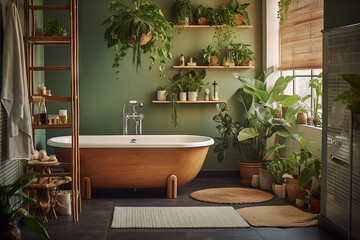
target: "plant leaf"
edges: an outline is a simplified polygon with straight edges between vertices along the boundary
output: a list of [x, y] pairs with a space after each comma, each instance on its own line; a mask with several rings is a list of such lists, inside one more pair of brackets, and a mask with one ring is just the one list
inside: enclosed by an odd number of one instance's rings
[[243, 129], [239, 132], [238, 137], [237, 136], [239, 142], [249, 139], [253, 138], [258, 136], [260, 134], [253, 128], [245, 128]]

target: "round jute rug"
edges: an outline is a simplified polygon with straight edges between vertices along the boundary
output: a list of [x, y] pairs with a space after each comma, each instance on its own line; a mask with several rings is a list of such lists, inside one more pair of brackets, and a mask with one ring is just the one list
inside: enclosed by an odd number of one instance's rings
[[273, 194], [263, 191], [255, 189], [247, 188], [213, 188], [207, 189], [197, 191], [190, 194], [190, 197], [196, 200], [212, 203], [231, 204], [239, 204], [252, 203], [265, 202], [274, 198]]

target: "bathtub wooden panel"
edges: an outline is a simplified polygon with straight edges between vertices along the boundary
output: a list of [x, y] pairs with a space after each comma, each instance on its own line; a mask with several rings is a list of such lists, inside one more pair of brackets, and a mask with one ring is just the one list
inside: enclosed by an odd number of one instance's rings
[[[81, 173], [81, 177], [90, 177], [92, 188], [140, 188], [163, 187], [167, 186], [167, 177], [172, 174], [177, 176], [178, 186], [186, 184], [196, 177], [202, 166], [209, 148], [208, 146], [205, 147], [183, 148], [145, 148], [139, 149], [133, 148], [129, 149], [113, 148], [86, 148], [80, 149]], [[65, 148], [59, 148], [55, 147], [55, 152], [60, 161], [66, 162], [69, 158], [71, 149]]]

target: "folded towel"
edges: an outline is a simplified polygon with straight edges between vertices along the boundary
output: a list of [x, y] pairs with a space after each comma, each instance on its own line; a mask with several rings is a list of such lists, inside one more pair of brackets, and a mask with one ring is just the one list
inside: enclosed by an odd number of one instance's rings
[[17, 9], [14, 3], [7, 4], [6, 21], [3, 48], [3, 53], [2, 84], [1, 101], [7, 113], [9, 122], [8, 137], [9, 139], [7, 157], [9, 159], [29, 159], [30, 155], [33, 151], [31, 117], [28, 98], [27, 79], [26, 75], [25, 56], [22, 31]]

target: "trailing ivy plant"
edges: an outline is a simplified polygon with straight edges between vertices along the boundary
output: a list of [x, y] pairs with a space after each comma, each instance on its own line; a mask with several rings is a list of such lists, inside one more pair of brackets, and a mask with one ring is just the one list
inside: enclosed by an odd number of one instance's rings
[[286, 17], [286, 14], [289, 8], [289, 6], [291, 2], [291, 0], [279, 0], [278, 3], [279, 10], [278, 11], [278, 16], [280, 25], [282, 24]]
[[[118, 77], [120, 72], [119, 69], [120, 63], [127, 54], [128, 49], [132, 49], [133, 55], [132, 61], [136, 68], [137, 71], [141, 65], [141, 54], [149, 54], [150, 63], [149, 70], [151, 70], [154, 64], [154, 62], [158, 60], [160, 64], [159, 69], [160, 76], [164, 76], [165, 67], [168, 60], [172, 59], [171, 51], [172, 47], [171, 40], [172, 25], [166, 19], [160, 8], [150, 0], [133, 0], [131, 6], [125, 5], [118, 0], [111, 2], [108, 6], [108, 10], [114, 12], [111, 16], [104, 21], [103, 24], [109, 25], [105, 32], [104, 36], [107, 43], [108, 48], [114, 48], [114, 59], [113, 68], [117, 69], [115, 73]], [[140, 42], [146, 36], [152, 39], [146, 44], [142, 45]]]
[[193, 7], [190, 2], [190, 0], [177, 0], [174, 6], [173, 5], [174, 24], [179, 25], [187, 25], [192, 23], [193, 21]]

